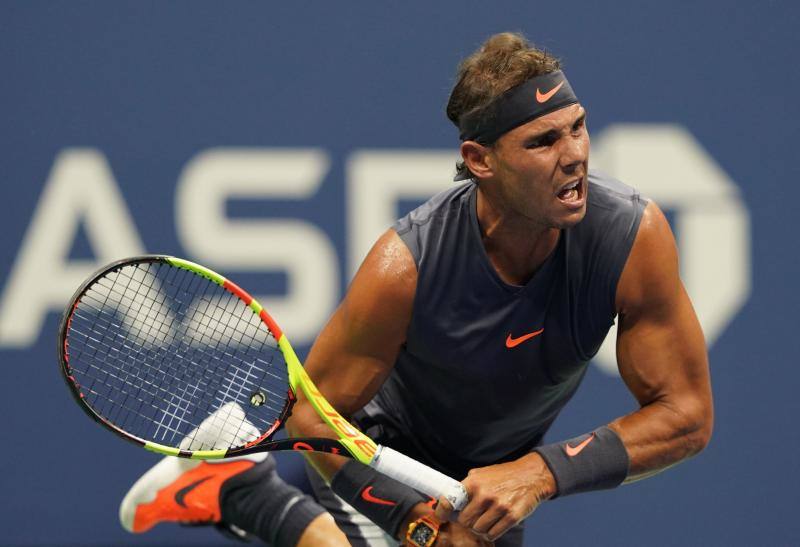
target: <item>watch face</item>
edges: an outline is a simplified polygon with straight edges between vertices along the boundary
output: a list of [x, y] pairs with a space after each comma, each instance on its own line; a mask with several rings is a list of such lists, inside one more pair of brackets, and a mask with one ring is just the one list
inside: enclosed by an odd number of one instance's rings
[[429, 540], [434, 536], [434, 531], [431, 527], [424, 523], [419, 523], [415, 528], [410, 538], [415, 542], [420, 545], [426, 545]]

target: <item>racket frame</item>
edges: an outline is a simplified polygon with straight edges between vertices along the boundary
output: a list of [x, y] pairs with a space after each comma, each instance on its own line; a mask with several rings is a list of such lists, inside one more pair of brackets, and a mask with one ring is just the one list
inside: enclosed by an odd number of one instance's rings
[[[223, 276], [199, 264], [167, 255], [151, 254], [136, 256], [118, 260], [102, 267], [85, 280], [72, 296], [62, 316], [58, 331], [57, 350], [61, 373], [73, 398], [90, 418], [121, 437], [150, 451], [166, 455], [202, 460], [228, 458], [259, 452], [275, 450], [287, 450], [324, 452], [351, 457], [365, 464], [370, 464], [378, 445], [350, 424], [328, 403], [310, 379], [282, 330], [257, 300], [240, 287]], [[148, 263], [160, 263], [187, 270], [218, 285], [241, 300], [254, 314], [258, 315], [276, 341], [279, 348], [285, 359], [289, 377], [289, 388], [286, 401], [278, 417], [271, 427], [256, 439], [242, 446], [225, 449], [199, 450], [186, 450], [143, 439], [124, 430], [105, 418], [87, 403], [69, 363], [68, 333], [73, 313], [85, 293], [100, 279], [112, 272], [127, 266]], [[284, 426], [297, 399], [298, 387], [302, 391], [319, 415], [340, 438], [292, 438], [272, 440], [273, 436]]]

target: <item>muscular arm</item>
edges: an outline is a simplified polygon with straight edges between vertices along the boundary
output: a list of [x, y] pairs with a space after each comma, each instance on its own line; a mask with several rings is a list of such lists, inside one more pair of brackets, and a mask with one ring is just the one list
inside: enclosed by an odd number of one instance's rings
[[690, 301], [679, 277], [677, 249], [667, 221], [656, 205], [652, 202], [645, 211], [635, 243], [619, 282], [616, 301], [619, 315], [617, 346], [618, 366], [623, 379], [641, 407], [636, 411], [609, 424], [622, 439], [631, 460], [627, 483], [654, 474], [695, 454], [704, 448], [710, 438], [713, 420], [713, 410], [707, 356], [702, 332]]
[[[640, 405], [639, 409], [608, 424], [623, 441], [630, 462], [627, 482], [650, 476], [699, 452], [707, 443], [711, 433], [713, 413], [707, 358], [702, 332], [689, 299], [679, 278], [677, 250], [668, 223], [656, 205], [651, 203], [645, 210], [635, 242], [618, 284], [616, 302], [620, 319], [617, 346], [618, 364], [622, 378]], [[532, 453], [512, 462], [474, 469], [463, 482], [472, 500], [458, 517], [460, 523], [493, 540], [532, 512], [540, 502], [554, 494], [555, 488], [553, 477], [538, 453]]]
[[[388, 230], [374, 245], [353, 280], [345, 298], [316, 340], [306, 361], [305, 368], [319, 390], [338, 412], [346, 417], [363, 407], [376, 393], [390, 372], [405, 338], [412, 311], [417, 279], [416, 265], [407, 247], [393, 230]], [[322, 437], [334, 435], [300, 392], [287, 428], [292, 436]], [[457, 523], [443, 523], [437, 545], [466, 547], [487, 544]], [[347, 462], [343, 457], [309, 452], [304, 454], [319, 473], [328, 481]], [[420, 515], [433, 512], [426, 504], [420, 503], [412, 509], [399, 529], [401, 534], [408, 528], [408, 524]]]
[[[324, 397], [345, 417], [360, 409], [373, 397], [391, 370], [405, 337], [412, 310], [417, 276], [413, 257], [394, 230], [388, 230], [374, 245], [353, 280], [345, 298], [316, 340], [305, 363], [306, 370]], [[317, 415], [302, 393], [298, 393], [298, 399], [286, 428], [292, 436], [329, 437], [335, 436]], [[327, 481], [346, 462], [342, 457], [308, 453], [307, 457]]]

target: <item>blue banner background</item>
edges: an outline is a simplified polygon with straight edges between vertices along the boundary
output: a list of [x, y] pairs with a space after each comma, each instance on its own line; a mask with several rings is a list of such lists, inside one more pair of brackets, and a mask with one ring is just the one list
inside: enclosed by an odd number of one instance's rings
[[[346, 164], [354, 151], [362, 149], [456, 150], [456, 132], [442, 113], [458, 62], [491, 33], [516, 29], [563, 58], [571, 83], [588, 111], [592, 134], [614, 123], [677, 123], [688, 129], [737, 184], [750, 215], [752, 285], [748, 299], [710, 349], [716, 406], [716, 431], [710, 447], [697, 458], [653, 478], [613, 491], [577, 496], [545, 504], [527, 521], [527, 545], [613, 544], [618, 545], [800, 545], [797, 462], [798, 370], [798, 217], [793, 210], [800, 197], [796, 152], [800, 75], [796, 68], [798, 7], [795, 3], [659, 2], [488, 3], [448, 1], [387, 6], [306, 2], [293, 5], [243, 2], [0, 3], [0, 231], [0, 288], [5, 289], [57, 154], [68, 148], [91, 147], [105, 155], [146, 250], [188, 257], [175, 228], [175, 188], [183, 168], [196, 153], [215, 147], [320, 148], [331, 160], [319, 191], [303, 201], [230, 200], [226, 211], [230, 217], [294, 217], [316, 225], [333, 243], [339, 262], [339, 298], [348, 278]], [[54, 351], [58, 313], [49, 313], [34, 343], [25, 347], [0, 346], [4, 388], [0, 406], [4, 417], [2, 545], [227, 545], [211, 531], [162, 526], [141, 538], [127, 535], [117, 523], [117, 505], [129, 485], [158, 458], [118, 440], [82, 416], [60, 380]], [[635, 408], [621, 381], [592, 367], [584, 385], [558, 421], [550, 438], [574, 436]], [[254, 291], [281, 293], [287, 284], [281, 273], [223, 272]], [[299, 455], [281, 454], [281, 471], [290, 480], [303, 482]], [[69, 259], [93, 258], [93, 248], [79, 229]], [[255, 252], [270, 253], [269, 242]]]

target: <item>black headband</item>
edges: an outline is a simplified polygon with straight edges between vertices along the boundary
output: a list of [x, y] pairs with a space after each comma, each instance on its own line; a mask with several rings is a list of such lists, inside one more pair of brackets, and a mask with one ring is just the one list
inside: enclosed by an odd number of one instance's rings
[[482, 110], [463, 116], [459, 121], [460, 138], [462, 141], [471, 140], [483, 144], [491, 144], [505, 133], [536, 118], [578, 102], [570, 85], [561, 71], [558, 71], [538, 76], [508, 90]]

